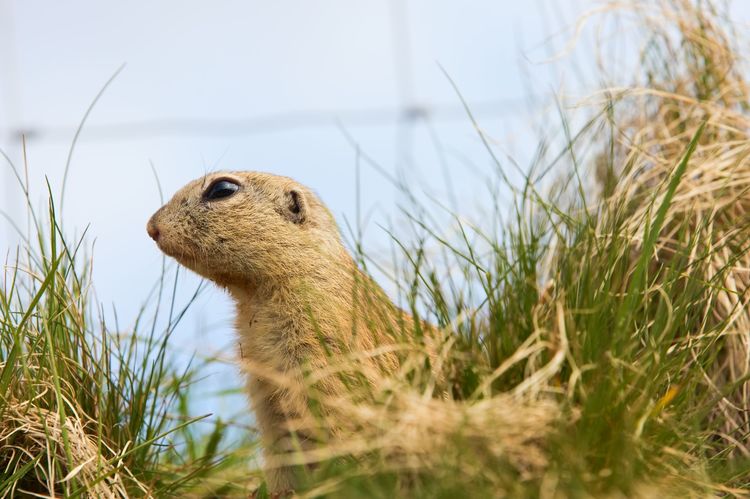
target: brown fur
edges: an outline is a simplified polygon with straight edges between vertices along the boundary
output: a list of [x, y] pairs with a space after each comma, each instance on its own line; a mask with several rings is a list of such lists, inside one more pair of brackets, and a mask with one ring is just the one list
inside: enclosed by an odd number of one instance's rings
[[[269, 482], [273, 491], [295, 487], [291, 469], [272, 465], [272, 457], [330, 436], [305, 431], [311, 427], [310, 390], [303, 383], [305, 369], [318, 372], [331, 367], [336, 358], [394, 343], [394, 334], [408, 317], [387, 299], [381, 289], [360, 271], [342, 244], [334, 218], [314, 193], [290, 178], [255, 172], [222, 172], [211, 174], [187, 184], [148, 221], [148, 230], [162, 251], [187, 267], [227, 289], [236, 303], [236, 326], [239, 336], [240, 362], [247, 376], [247, 386], [266, 453]], [[365, 373], [365, 383], [376, 384], [379, 373], [396, 370], [397, 360], [392, 354], [383, 354], [361, 362], [358, 373]], [[215, 200], [202, 199], [205, 189], [222, 177], [240, 185], [239, 191], [227, 198]], [[322, 395], [335, 395], [344, 389], [343, 377], [330, 375], [319, 380], [314, 387]]]

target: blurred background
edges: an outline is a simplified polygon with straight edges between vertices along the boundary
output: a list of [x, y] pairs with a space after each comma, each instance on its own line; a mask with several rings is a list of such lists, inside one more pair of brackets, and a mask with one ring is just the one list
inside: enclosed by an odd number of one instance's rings
[[[466, 219], [482, 220], [495, 204], [509, 207], [510, 192], [497, 184], [497, 167], [461, 103], [464, 99], [500, 162], [500, 168], [511, 177], [532, 162], [540, 138], [560, 128], [558, 105], [566, 109], [603, 83], [628, 83], [628, 68], [637, 63], [638, 45], [628, 45], [627, 26], [613, 19], [590, 29], [583, 16], [604, 16], [607, 5], [592, 1], [531, 0], [526, 2], [421, 0], [349, 1], [180, 1], [108, 3], [88, 1], [52, 2], [0, 0], [0, 149], [5, 157], [0, 168], [0, 208], [8, 218], [0, 220], [0, 248], [4, 259], [21, 239], [10, 220], [24, 232], [27, 222], [24, 196], [8, 162], [22, 172], [27, 165], [33, 205], [42, 210], [47, 200], [45, 177], [59, 195], [67, 163], [70, 167], [62, 210], [67, 234], [78, 237], [87, 229], [87, 241], [94, 243], [93, 264], [96, 295], [109, 319], [116, 306], [120, 330], [126, 333], [161, 273], [162, 256], [145, 231], [146, 220], [161, 204], [157, 175], [166, 198], [188, 181], [210, 171], [225, 169], [262, 170], [293, 177], [317, 191], [345, 229], [360, 222], [366, 252], [389, 259], [390, 238], [384, 226], [398, 234], [404, 224], [403, 195], [393, 182], [397, 178], [438, 211], [434, 198]], [[224, 293], [207, 285], [180, 325], [172, 344], [182, 359], [214, 355], [232, 358], [232, 307]], [[235, 369], [216, 365], [202, 382], [208, 392], [240, 385]], [[197, 411], [214, 412], [245, 410], [227, 398], [205, 398]], [[192, 275], [181, 277], [178, 303], [187, 301], [200, 281]], [[733, 7], [738, 24], [750, 18], [750, 6], [738, 1]]]

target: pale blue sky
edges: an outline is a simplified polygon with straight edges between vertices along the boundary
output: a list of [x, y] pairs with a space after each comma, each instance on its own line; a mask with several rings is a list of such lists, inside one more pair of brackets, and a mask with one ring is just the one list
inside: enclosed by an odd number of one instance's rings
[[[364, 152], [390, 172], [402, 167], [415, 187], [439, 198], [447, 193], [433, 130], [451, 174], [450, 182], [460, 214], [479, 216], [489, 205], [486, 176], [492, 172], [489, 157], [461, 109], [459, 100], [439, 65], [453, 78], [502, 157], [508, 152], [523, 164], [534, 153], [535, 127], [552, 125], [556, 116], [549, 107], [549, 94], [584, 95], [592, 74], [599, 33], [588, 28], [569, 57], [554, 63], [544, 62], [573, 37], [576, 17], [602, 4], [594, 1], [402, 0], [370, 2], [348, 0], [194, 1], [127, 2], [0, 0], [0, 148], [20, 164], [21, 150], [16, 131], [28, 132], [27, 150], [34, 202], [44, 201], [44, 176], [58, 189], [74, 128], [97, 93], [120, 65], [127, 64], [92, 111], [73, 158], [65, 210], [66, 228], [72, 233], [90, 225], [89, 233], [95, 241], [95, 284], [100, 301], [118, 306], [121, 324], [127, 326], [160, 272], [161, 255], [145, 232], [145, 222], [160, 203], [149, 164], [153, 163], [168, 197], [189, 180], [215, 169], [258, 169], [295, 177], [318, 192], [340, 221], [354, 219], [356, 153], [343, 128]], [[215, 351], [231, 343], [231, 308], [222, 293], [212, 288], [202, 295], [179, 333], [179, 345], [186, 353]], [[367, 243], [375, 251], [386, 246], [387, 236], [374, 222], [398, 224], [398, 194], [384, 177], [362, 164], [362, 211], [375, 214], [365, 234]], [[0, 208], [22, 222], [23, 204], [7, 168], [0, 169]], [[612, 77], [626, 82], [633, 51], [625, 37], [604, 55], [617, 59]], [[0, 250], [4, 253], [17, 241], [4, 221], [0, 225]], [[402, 109], [424, 109], [429, 120], [404, 120]], [[611, 25], [612, 32], [627, 33], [628, 26]], [[745, 3], [738, 10], [738, 18], [748, 19]], [[189, 276], [184, 287], [191, 290], [198, 280]], [[496, 192], [503, 202], [508, 192]]]

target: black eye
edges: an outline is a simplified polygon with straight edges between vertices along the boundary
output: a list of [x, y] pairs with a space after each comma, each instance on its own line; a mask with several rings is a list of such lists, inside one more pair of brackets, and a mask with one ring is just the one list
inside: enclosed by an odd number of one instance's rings
[[239, 185], [233, 181], [227, 180], [218, 180], [210, 185], [203, 194], [203, 198], [207, 200], [214, 200], [229, 197], [239, 190]]

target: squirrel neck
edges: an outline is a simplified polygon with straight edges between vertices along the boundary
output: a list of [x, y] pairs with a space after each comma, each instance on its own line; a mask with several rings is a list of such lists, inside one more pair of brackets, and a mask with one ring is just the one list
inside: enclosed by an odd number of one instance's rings
[[[288, 346], [311, 342], [314, 329], [325, 335], [338, 335], [344, 323], [351, 319], [354, 284], [358, 270], [353, 260], [342, 246], [340, 254], [301, 255], [299, 264], [294, 266], [292, 271], [283, 267], [276, 269], [278, 275], [271, 275], [227, 286], [228, 291], [235, 301], [237, 313], [236, 327], [243, 347], [243, 354], [252, 358], [260, 351], [271, 353], [269, 349], [275, 344]], [[262, 362], [284, 359], [291, 360], [287, 355], [253, 359]]]
[[298, 261], [270, 269], [261, 276], [249, 276], [245, 279], [233, 282], [224, 286], [237, 303], [251, 302], [257, 305], [269, 302], [277, 306], [282, 302], [297, 301], [307, 301], [311, 299], [325, 299], [327, 294], [340, 292], [349, 287], [359, 270], [350, 255], [343, 248], [336, 254], [321, 253], [301, 255]]

